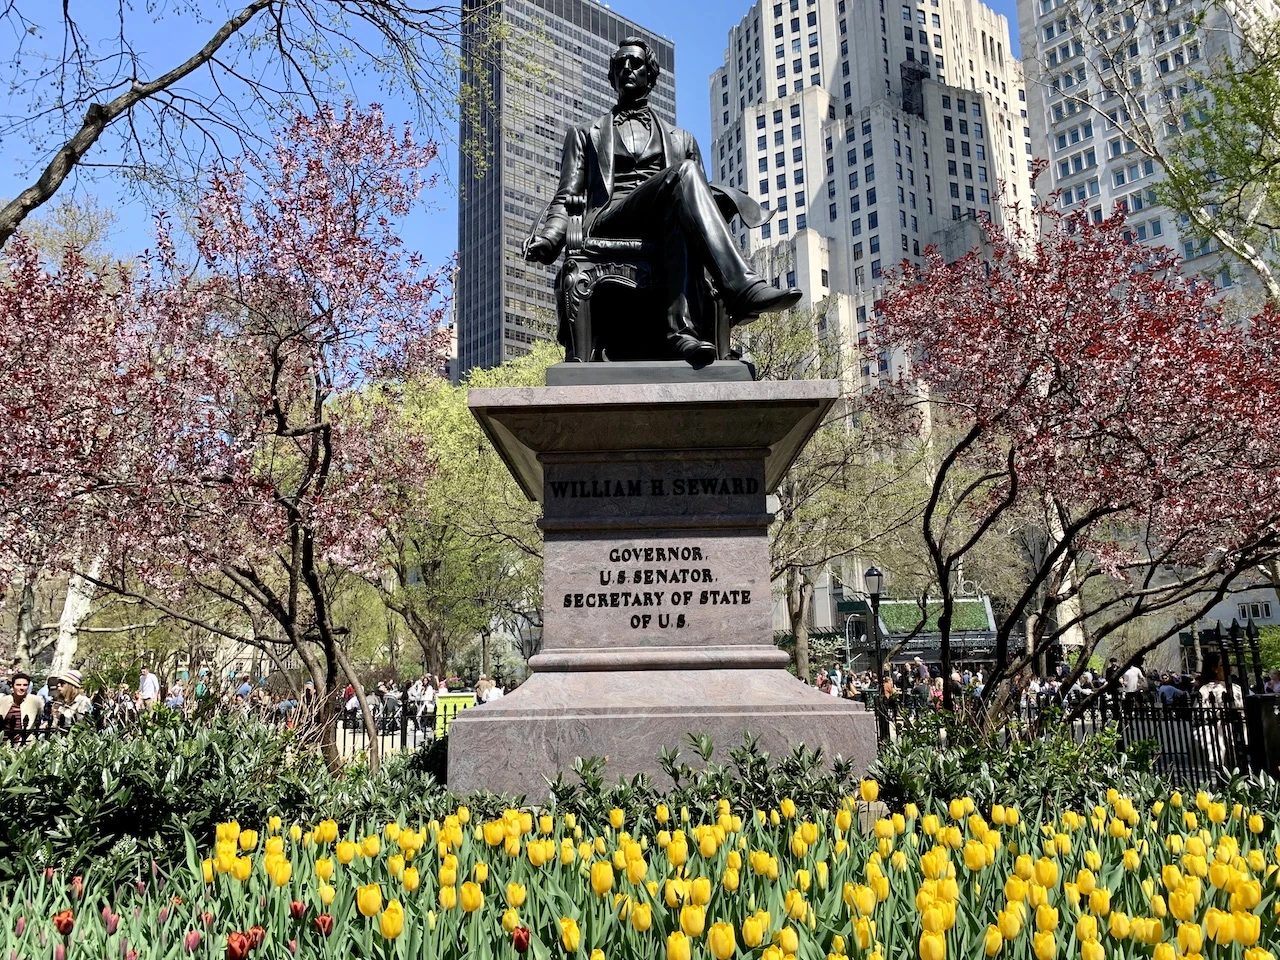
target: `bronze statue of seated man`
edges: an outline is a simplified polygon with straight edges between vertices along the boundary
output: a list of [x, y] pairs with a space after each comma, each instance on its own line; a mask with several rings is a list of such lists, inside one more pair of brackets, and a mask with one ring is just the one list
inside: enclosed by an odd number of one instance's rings
[[[524, 258], [548, 264], [555, 262], [565, 244], [572, 207], [582, 206], [582, 230], [587, 237], [639, 240], [656, 249], [665, 316], [654, 320], [662, 325], [667, 355], [643, 359], [682, 359], [701, 367], [717, 358], [717, 344], [708, 341], [697, 321], [697, 303], [705, 291], [704, 270], [709, 276], [715, 293], [734, 324], [795, 306], [803, 294], [799, 290], [775, 288], [754, 272], [743, 258], [729, 230], [727, 216], [738, 215], [747, 227], [760, 226], [768, 217], [758, 204], [740, 191], [708, 184], [698, 146], [690, 132], [667, 125], [648, 106], [648, 96], [659, 76], [658, 61], [642, 38], [624, 38], [611, 61], [609, 77], [618, 99], [612, 111], [588, 125], [570, 128], [564, 145], [560, 182], [539, 230], [524, 242]], [[560, 340], [569, 348], [572, 335], [562, 314]]]

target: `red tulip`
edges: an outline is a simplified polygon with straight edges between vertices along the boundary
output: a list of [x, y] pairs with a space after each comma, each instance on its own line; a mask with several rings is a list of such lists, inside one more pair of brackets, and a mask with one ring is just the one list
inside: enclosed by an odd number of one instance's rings
[[83, 879], [81, 875], [75, 875], [71, 882], [71, 890], [72, 894], [75, 899], [81, 899], [83, 895]]
[[55, 946], [54, 953], [54, 960], [66, 960], [66, 948], [64, 944], [59, 943]]
[[531, 933], [529, 927], [515, 927], [512, 934], [513, 941], [513, 945], [517, 952], [523, 954], [529, 949]]
[[124, 960], [139, 960], [139, 956], [136, 950], [130, 948], [125, 952], [124, 956]]
[[51, 881], [54, 879], [55, 873], [55, 868], [51, 867], [46, 867], [44, 874], [46, 880]]
[[73, 911], [69, 909], [65, 909], [53, 915], [52, 920], [54, 926], [58, 933], [64, 936], [68, 936], [74, 928], [75, 921]]
[[287, 943], [287, 948], [290, 954], [293, 955], [297, 953], [298, 946], [296, 939], [290, 939]]
[[307, 905], [301, 901], [291, 901], [289, 909], [291, 917], [296, 921], [304, 920], [307, 910]]
[[201, 939], [201, 935], [199, 931], [195, 930], [191, 930], [185, 935], [184, 942], [184, 947], [188, 953], [194, 952], [199, 946]]
[[26, 923], [25, 916], [19, 916], [15, 924], [15, 932], [17, 937], [21, 937], [25, 931]]
[[200, 918], [206, 928], [209, 928], [212, 924], [215, 918], [213, 913], [206, 911], [200, 915]]
[[255, 925], [249, 929], [248, 934], [251, 947], [255, 949], [263, 943], [266, 937], [266, 931], [261, 925]]
[[252, 946], [249, 937], [240, 932], [233, 932], [227, 935], [226, 954], [227, 960], [245, 960], [249, 953]]
[[319, 932], [325, 937], [329, 937], [333, 929], [334, 919], [330, 914], [321, 914], [314, 918], [314, 923]]
[[118, 927], [120, 916], [111, 911], [109, 907], [104, 909], [104, 917], [105, 931], [108, 936], [114, 934]]

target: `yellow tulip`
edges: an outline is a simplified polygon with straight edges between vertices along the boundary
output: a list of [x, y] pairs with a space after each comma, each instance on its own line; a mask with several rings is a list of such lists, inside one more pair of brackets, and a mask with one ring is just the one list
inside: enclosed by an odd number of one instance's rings
[[644, 932], [648, 930], [652, 923], [652, 906], [647, 903], [635, 903], [631, 910], [629, 919], [633, 928], [639, 932]]
[[604, 896], [611, 890], [614, 884], [614, 873], [613, 866], [608, 861], [598, 861], [591, 864], [590, 877], [591, 887], [598, 896]]
[[576, 953], [581, 946], [581, 932], [575, 920], [563, 916], [559, 922], [561, 930], [561, 943], [567, 953]]
[[699, 877], [692, 880], [689, 886], [688, 897], [691, 902], [696, 905], [703, 906], [709, 903], [711, 896], [711, 884], [709, 879], [704, 877]]
[[985, 956], [990, 957], [994, 957], [1002, 948], [1004, 939], [998, 927], [994, 925], [989, 925], [984, 935], [983, 948]]
[[666, 942], [666, 960], [690, 960], [691, 954], [691, 947], [689, 939], [683, 932], [677, 930], [668, 935]]
[[319, 886], [319, 896], [322, 903], [326, 907], [331, 904], [336, 894], [336, 889], [327, 883], [321, 882]]
[[1088, 941], [1098, 939], [1099, 933], [1097, 918], [1090, 914], [1084, 914], [1079, 917], [1076, 926], [1076, 937], [1081, 941]]
[[1111, 897], [1111, 893], [1108, 889], [1101, 887], [1096, 887], [1089, 895], [1089, 908], [1090, 912], [1099, 917], [1106, 917], [1110, 911]]
[[379, 929], [382, 936], [387, 939], [394, 939], [399, 936], [403, 929], [404, 923], [404, 911], [399, 901], [394, 899], [389, 902], [379, 918]]
[[1258, 915], [1244, 911], [1237, 911], [1232, 914], [1234, 939], [1239, 944], [1246, 947], [1250, 947], [1257, 943], [1261, 930], [1261, 919]]
[[402, 884], [406, 891], [413, 892], [420, 886], [420, 876], [417, 867], [408, 867], [403, 872], [401, 879]]
[[666, 804], [659, 803], [655, 809], [655, 818], [659, 824], [666, 824], [670, 818], [670, 811]]
[[742, 938], [745, 945], [749, 948], [754, 949], [762, 943], [767, 932], [767, 923], [763, 922], [757, 914], [745, 919], [742, 925]]
[[785, 954], [795, 954], [799, 947], [798, 935], [794, 928], [788, 926], [781, 929], [776, 938], [777, 944]]
[[703, 933], [705, 926], [705, 912], [704, 907], [694, 904], [686, 904], [680, 908], [680, 927], [687, 936], [696, 938]]
[[791, 889], [786, 892], [784, 899], [784, 910], [791, 919], [803, 922], [807, 915], [808, 905], [802, 893], [796, 889]]
[[1081, 960], [1105, 960], [1105, 951], [1101, 944], [1096, 941], [1086, 941], [1081, 944]]
[[242, 850], [248, 851], [256, 847], [258, 840], [258, 833], [253, 830], [244, 830], [239, 833], [239, 845]]
[[736, 952], [736, 940], [733, 926], [725, 922], [717, 922], [711, 926], [706, 937], [711, 952], [717, 960], [729, 960]]
[[359, 912], [364, 916], [370, 918], [378, 914], [382, 907], [382, 896], [380, 886], [376, 884], [368, 884], [357, 888], [357, 904]]
[[1155, 945], [1153, 952], [1153, 960], [1175, 960], [1176, 955], [1173, 946], [1166, 942], [1162, 942]]
[[335, 853], [340, 863], [344, 864], [349, 864], [354, 860], [358, 849], [355, 843], [350, 841], [342, 841], [336, 844]]
[[464, 912], [470, 913], [480, 909], [484, 902], [484, 895], [480, 886], [476, 882], [468, 881], [462, 884], [459, 894], [459, 901]]
[[520, 923], [517, 911], [511, 908], [508, 908], [503, 911], [501, 918], [501, 924], [503, 928], [507, 933], [511, 933]]
[[1035, 916], [1037, 929], [1042, 932], [1051, 931], [1056, 930], [1059, 924], [1059, 911], [1046, 903], [1037, 907]]
[[795, 817], [797, 810], [795, 802], [790, 798], [785, 798], [781, 801], [780, 808], [781, 816], [786, 819], [791, 819]]
[[1020, 912], [1014, 908], [998, 911], [996, 925], [1004, 940], [1014, 940], [1022, 930], [1022, 918]]
[[361, 844], [361, 851], [366, 858], [372, 858], [378, 855], [381, 849], [381, 839], [376, 835], [371, 835], [364, 838]]
[[1050, 930], [1035, 934], [1033, 940], [1033, 952], [1038, 960], [1053, 960], [1057, 952], [1057, 945], [1054, 932]]
[[1056, 886], [1058, 881], [1058, 868], [1055, 862], [1047, 858], [1042, 858], [1034, 864], [1034, 873], [1037, 883], [1046, 888], [1052, 888]]
[[872, 803], [877, 801], [879, 796], [880, 790], [878, 782], [873, 779], [862, 780], [859, 786], [859, 793], [863, 801], [867, 803]]
[[919, 946], [919, 952], [921, 960], [945, 960], [946, 954], [946, 941], [943, 934], [925, 932], [920, 935]]
[[248, 880], [252, 872], [252, 860], [245, 857], [237, 857], [234, 861], [231, 872], [233, 877], [237, 880], [242, 882]]
[[287, 885], [291, 877], [292, 867], [290, 861], [282, 859], [273, 865], [268, 874], [276, 887], [283, 887]]
[[215, 863], [213, 859], [205, 858], [202, 862], [202, 873], [203, 881], [207, 884], [213, 882], [215, 870]]
[[611, 826], [616, 830], [621, 829], [625, 821], [625, 816], [624, 811], [619, 808], [612, 808], [609, 813], [609, 818]]
[[442, 909], [447, 910], [452, 910], [457, 904], [457, 890], [456, 886], [450, 885], [440, 886], [438, 893], [438, 902]]
[[284, 849], [284, 839], [280, 836], [269, 836], [266, 841], [265, 846], [265, 852], [269, 854], [282, 854]]

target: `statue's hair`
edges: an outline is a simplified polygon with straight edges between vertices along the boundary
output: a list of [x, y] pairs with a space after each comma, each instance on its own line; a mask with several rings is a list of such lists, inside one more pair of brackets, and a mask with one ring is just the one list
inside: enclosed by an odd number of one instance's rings
[[[650, 90], [656, 85], [661, 69], [657, 57], [646, 40], [636, 36], [628, 36], [620, 40], [618, 44], [618, 51], [627, 46], [635, 46], [641, 48], [644, 52], [645, 60], [650, 76]], [[616, 88], [616, 71], [617, 51], [611, 58], [608, 76], [611, 87]]]

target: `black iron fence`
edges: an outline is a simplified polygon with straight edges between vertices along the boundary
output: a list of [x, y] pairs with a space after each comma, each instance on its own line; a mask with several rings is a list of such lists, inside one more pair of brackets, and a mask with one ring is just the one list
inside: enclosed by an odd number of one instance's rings
[[[1082, 707], [1058, 698], [1024, 698], [1006, 718], [995, 735], [1000, 744], [1066, 730], [1078, 741], [1105, 731], [1116, 730], [1127, 753], [1149, 752], [1154, 771], [1180, 787], [1196, 787], [1213, 784], [1237, 771], [1247, 773], [1267, 772], [1274, 776], [1280, 771], [1280, 696], [1249, 696], [1243, 706], [1218, 694], [1168, 704], [1150, 701], [1140, 696], [1107, 694]], [[906, 702], [880, 701], [871, 704], [877, 715], [881, 744], [898, 737], [905, 726], [920, 714]], [[959, 714], [979, 709], [976, 699], [959, 704]]]

